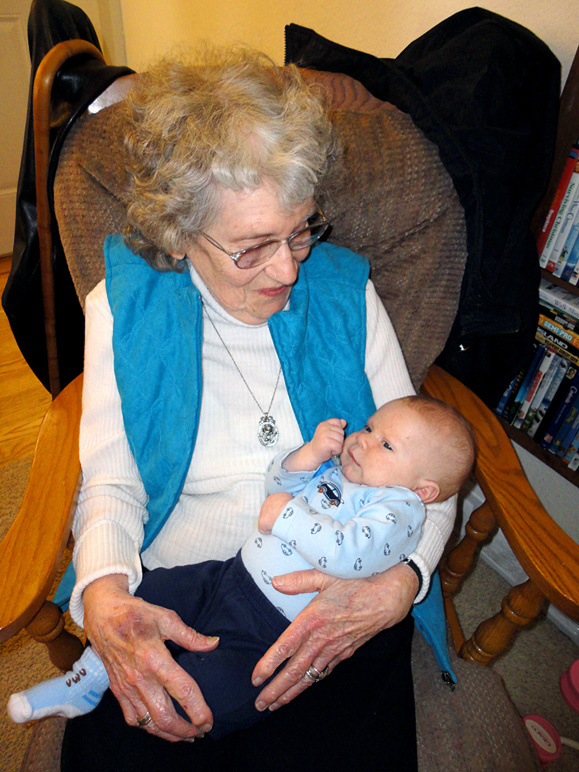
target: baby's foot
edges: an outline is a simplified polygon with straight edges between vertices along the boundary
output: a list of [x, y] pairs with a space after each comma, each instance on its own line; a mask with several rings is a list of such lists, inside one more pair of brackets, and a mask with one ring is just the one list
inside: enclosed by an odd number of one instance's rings
[[104, 692], [110, 683], [101, 660], [89, 646], [73, 666], [73, 670], [61, 676], [37, 685], [11, 696], [7, 706], [8, 712], [13, 721], [21, 723], [55, 715], [71, 718], [88, 713], [98, 705]]

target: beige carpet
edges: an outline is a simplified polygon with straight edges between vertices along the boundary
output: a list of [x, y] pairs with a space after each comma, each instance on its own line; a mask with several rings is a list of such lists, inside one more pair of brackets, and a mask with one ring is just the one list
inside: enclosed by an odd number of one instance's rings
[[[33, 641], [22, 631], [19, 635], [0, 645], [0, 772], [18, 772], [35, 730], [35, 725], [16, 725], [9, 718], [6, 712], [6, 704], [10, 694], [28, 687], [37, 682], [61, 673], [50, 662], [46, 647]], [[13, 518], [17, 514], [25, 489], [31, 463], [31, 456], [19, 461], [0, 467], [0, 540], [7, 531]], [[37, 772], [44, 772], [41, 766]]]
[[[499, 660], [494, 666], [504, 679], [511, 696], [521, 715], [538, 712], [552, 722], [561, 734], [579, 740], [579, 715], [570, 709], [560, 695], [558, 682], [561, 672], [579, 657], [579, 649], [547, 619], [543, 618], [518, 636], [510, 652]], [[18, 772], [26, 754], [27, 758], [26, 772], [44, 772], [41, 751], [54, 732], [54, 723], [40, 722], [35, 726], [16, 726], [7, 717], [5, 707], [9, 694], [57, 673], [50, 663], [44, 646], [31, 641], [23, 633], [0, 647], [0, 772]], [[478, 561], [476, 569], [466, 583], [456, 603], [466, 632], [471, 632], [477, 621], [495, 613], [508, 589], [508, 584], [482, 561]], [[24, 491], [30, 460], [26, 459], [0, 468], [0, 539], [6, 531], [17, 510]], [[577, 772], [579, 768], [579, 751], [564, 747], [562, 757], [548, 768], [553, 772]]]
[[[538, 714], [550, 721], [561, 735], [579, 741], [579, 715], [570, 708], [562, 697], [559, 688], [559, 676], [579, 655], [579, 648], [548, 619], [543, 615], [517, 636], [510, 651], [495, 661], [493, 667], [502, 677], [512, 700], [521, 715]], [[480, 620], [494, 615], [500, 608], [501, 601], [510, 589], [510, 585], [480, 559], [473, 573], [467, 580], [455, 604], [466, 634], [472, 634]], [[561, 758], [547, 767], [552, 772], [579, 772], [579, 751], [568, 747], [563, 747]]]

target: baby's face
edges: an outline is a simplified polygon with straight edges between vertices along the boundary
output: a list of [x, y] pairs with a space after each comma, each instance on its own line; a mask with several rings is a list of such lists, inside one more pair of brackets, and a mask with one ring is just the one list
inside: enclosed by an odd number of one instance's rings
[[345, 441], [341, 456], [342, 472], [349, 481], [374, 487], [385, 485], [400, 485], [414, 490], [425, 476], [427, 468], [427, 462], [432, 453], [432, 432], [421, 415], [415, 410], [400, 402], [394, 401], [381, 407], [375, 414], [371, 416], [363, 429], [348, 436]]

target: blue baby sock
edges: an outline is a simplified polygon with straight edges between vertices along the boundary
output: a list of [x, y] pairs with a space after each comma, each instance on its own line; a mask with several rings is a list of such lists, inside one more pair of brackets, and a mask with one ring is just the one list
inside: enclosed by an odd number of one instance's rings
[[108, 676], [100, 658], [91, 648], [87, 647], [78, 661], [73, 665], [73, 669], [64, 675], [34, 686], [29, 689], [12, 695], [8, 703], [8, 712], [13, 721], [21, 723], [55, 715], [71, 718], [88, 713], [97, 706], [109, 684]]

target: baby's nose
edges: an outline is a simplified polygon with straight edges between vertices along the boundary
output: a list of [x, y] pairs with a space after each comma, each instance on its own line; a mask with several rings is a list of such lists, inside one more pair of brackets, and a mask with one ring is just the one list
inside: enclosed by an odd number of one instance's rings
[[366, 448], [370, 441], [370, 436], [368, 432], [363, 431], [358, 433], [357, 440], [357, 444], [361, 446], [359, 447]]

